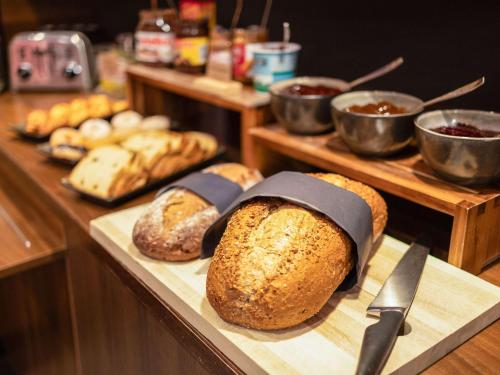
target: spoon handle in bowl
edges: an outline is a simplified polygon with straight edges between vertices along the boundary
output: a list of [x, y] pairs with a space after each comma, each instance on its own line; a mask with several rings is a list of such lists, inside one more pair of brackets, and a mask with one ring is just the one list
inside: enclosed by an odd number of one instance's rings
[[401, 65], [404, 61], [403, 57], [398, 57], [398, 58], [385, 65], [374, 71], [356, 79], [350, 82], [349, 85], [351, 89], [362, 84], [382, 76], [392, 71]]
[[447, 93], [433, 99], [427, 101], [423, 103], [423, 107], [430, 106], [437, 103], [455, 98], [466, 94], [471, 92], [475, 90], [484, 84], [486, 78], [482, 77], [481, 78]]

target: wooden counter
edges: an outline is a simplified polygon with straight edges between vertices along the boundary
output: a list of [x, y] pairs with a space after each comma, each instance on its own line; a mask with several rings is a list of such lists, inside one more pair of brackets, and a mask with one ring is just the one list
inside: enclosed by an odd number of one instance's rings
[[[0, 163], [10, 164], [25, 178], [33, 195], [46, 202], [63, 220], [65, 227], [70, 295], [77, 374], [124, 373], [239, 373], [239, 369], [207, 339], [198, 332], [180, 315], [157, 297], [143, 281], [128, 273], [124, 267], [88, 236], [90, 220], [112, 211], [83, 201], [62, 187], [59, 180], [69, 172], [67, 168], [47, 162], [31, 143], [16, 139], [7, 127], [9, 123], [23, 120], [26, 113], [30, 108], [43, 107], [62, 100], [68, 100], [72, 95], [25, 94], [21, 95], [3, 94], [0, 98], [0, 109], [2, 116], [0, 127]], [[493, 373], [500, 365], [500, 321], [492, 325], [428, 369], [428, 373], [442, 374], [458, 372], [463, 373]], [[500, 263], [497, 262], [479, 276], [500, 285]], [[152, 200], [153, 192], [124, 205], [120, 209]]]

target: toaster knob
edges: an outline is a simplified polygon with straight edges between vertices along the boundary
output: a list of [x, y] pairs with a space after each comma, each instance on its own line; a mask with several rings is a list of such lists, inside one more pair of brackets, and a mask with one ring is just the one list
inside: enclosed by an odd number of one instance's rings
[[18, 76], [23, 80], [26, 80], [30, 77], [32, 73], [32, 69], [31, 64], [27, 63], [21, 63], [18, 68], [17, 71]]
[[76, 77], [81, 74], [82, 70], [82, 66], [76, 63], [72, 62], [65, 67], [63, 73], [66, 78], [71, 79], [75, 78]]

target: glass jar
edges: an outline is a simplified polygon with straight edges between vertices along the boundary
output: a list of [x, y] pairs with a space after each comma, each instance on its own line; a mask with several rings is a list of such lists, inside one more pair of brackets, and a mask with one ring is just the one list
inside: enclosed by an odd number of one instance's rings
[[150, 66], [172, 66], [175, 58], [175, 36], [173, 28], [177, 17], [174, 9], [157, 9], [155, 10], [144, 10], [140, 11], [140, 19], [135, 34], [135, 56], [136, 60]]
[[258, 43], [267, 41], [267, 29], [257, 26], [251, 26], [245, 29], [238, 28], [233, 31], [232, 46], [232, 57], [233, 79], [246, 84], [251, 83], [251, 77], [254, 51]]
[[208, 20], [208, 24], [210, 32], [216, 25], [216, 4], [215, 0], [180, 0], [179, 6], [180, 14], [180, 18], [186, 20], [195, 20], [197, 21]]
[[208, 25], [207, 20], [198, 21], [190, 20], [179, 20], [176, 29], [176, 50], [175, 69], [187, 73], [204, 73], [207, 61], [208, 55], [209, 38], [208, 37]]

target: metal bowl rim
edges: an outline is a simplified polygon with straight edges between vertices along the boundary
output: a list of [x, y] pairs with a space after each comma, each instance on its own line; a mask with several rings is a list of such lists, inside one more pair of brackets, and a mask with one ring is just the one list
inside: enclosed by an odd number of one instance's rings
[[[350, 90], [350, 86], [348, 82], [343, 80], [332, 77], [316, 76], [300, 76], [276, 82], [270, 85], [268, 89], [270, 94], [282, 98], [289, 98], [301, 100], [302, 99], [308, 100], [315, 99], [321, 99], [332, 98], [338, 95], [342, 95]], [[342, 91], [340, 93], [332, 95], [294, 95], [286, 94], [279, 92], [276, 86], [279, 86], [299, 80], [300, 79], [308, 79], [312, 80], [319, 79], [329, 81], [335, 81], [341, 84], [346, 86], [345, 90], [338, 86], [330, 86]]]
[[[424, 110], [423, 103], [424, 103], [420, 98], [407, 94], [395, 91], [375, 90], [362, 90], [358, 91], [351, 91], [342, 93], [333, 98], [330, 104], [332, 108], [339, 112], [346, 114], [353, 115], [357, 117], [366, 118], [380, 119], [389, 118], [399, 118], [410, 117], [416, 115], [420, 113]], [[404, 97], [415, 99], [421, 103], [421, 104], [415, 111], [402, 113], [403, 114], [390, 114], [386, 115], [368, 114], [359, 113], [346, 111], [335, 106], [334, 101], [340, 99], [343, 95], [362, 94], [366, 93], [383, 94], [395, 94]]]
[[447, 113], [475, 113], [480, 115], [484, 114], [488, 114], [498, 116], [500, 121], [500, 113], [492, 111], [471, 110], [463, 109], [447, 109], [445, 110], [435, 110], [427, 112], [421, 113], [416, 119], [415, 117], [414, 123], [417, 129], [425, 132], [434, 136], [449, 139], [459, 139], [475, 141], [484, 142], [489, 142], [500, 141], [500, 137], [477, 137], [457, 136], [438, 133], [431, 130], [423, 127], [419, 123], [419, 119], [421, 122], [423, 117], [432, 115], [433, 114], [446, 112]]

